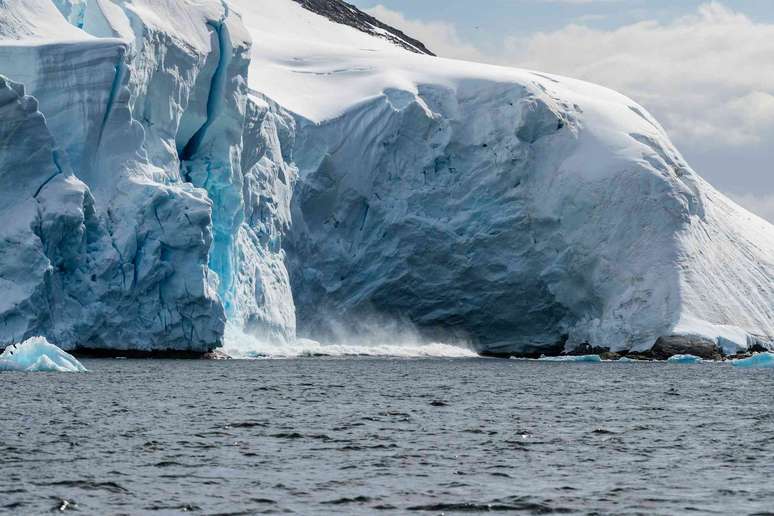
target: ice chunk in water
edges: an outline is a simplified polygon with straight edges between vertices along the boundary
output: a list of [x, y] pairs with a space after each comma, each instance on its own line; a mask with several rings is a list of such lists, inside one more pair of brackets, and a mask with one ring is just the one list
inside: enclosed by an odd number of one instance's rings
[[87, 370], [77, 359], [41, 337], [33, 337], [21, 343], [7, 347], [0, 357], [0, 371], [54, 372], [86, 372]]
[[765, 353], [758, 353], [748, 358], [735, 360], [731, 361], [733, 366], [743, 368], [774, 368], [774, 353], [767, 352]]
[[592, 363], [603, 362], [599, 355], [583, 355], [581, 356], [571, 356], [543, 357], [539, 359], [540, 361], [563, 362], [594, 362]]
[[703, 360], [699, 357], [694, 355], [686, 354], [678, 354], [680, 355], [675, 355], [668, 358], [667, 362], [671, 363], [684, 364], [694, 364], [701, 363]]

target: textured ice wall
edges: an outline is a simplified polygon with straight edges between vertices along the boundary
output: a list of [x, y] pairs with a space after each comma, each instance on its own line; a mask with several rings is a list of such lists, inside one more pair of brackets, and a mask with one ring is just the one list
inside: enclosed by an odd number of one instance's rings
[[[24, 80], [41, 100], [41, 111], [52, 113], [47, 122], [55, 143], [60, 149], [61, 166], [79, 178], [79, 195], [45, 188], [38, 197], [44, 200], [37, 231], [49, 262], [48, 278], [39, 300], [26, 308], [28, 323], [14, 325], [14, 330], [2, 332], [6, 344], [33, 335], [44, 335], [63, 347], [101, 347], [143, 349], [207, 350], [220, 344], [226, 319], [214, 288], [218, 282], [206, 267], [211, 243], [211, 205], [206, 193], [185, 182], [171, 180], [147, 158], [143, 127], [131, 117], [130, 104], [128, 46], [117, 39], [94, 39], [83, 33], [79, 41], [49, 43], [30, 38], [0, 46], [0, 67], [5, 73]], [[4, 168], [3, 172], [29, 168], [22, 155]], [[17, 310], [2, 313], [4, 320], [14, 316]], [[68, 208], [79, 199], [83, 208]]]
[[274, 102], [259, 96], [255, 96], [248, 101], [246, 123], [244, 133], [244, 152], [242, 157], [244, 217], [237, 233], [233, 298], [230, 322], [264, 343], [284, 344], [296, 340], [296, 312], [286, 262], [284, 239], [291, 225], [290, 203], [298, 172], [293, 162], [292, 150], [295, 142], [296, 126], [294, 118]]
[[[15, 0], [8, 6], [0, 6], [0, 18], [10, 20], [4, 28], [5, 44], [0, 39], [0, 71], [26, 83], [46, 114], [51, 148], [59, 148], [59, 165], [80, 188], [80, 201], [57, 191], [44, 192], [47, 206], [42, 212], [47, 221], [38, 232], [50, 264], [44, 292], [37, 290], [38, 302], [0, 313], [8, 321], [23, 312], [28, 320], [1, 334], [2, 342], [13, 342], [32, 335], [44, 335], [64, 347], [205, 351], [221, 344], [226, 317], [267, 342], [291, 340], [295, 334], [295, 315], [280, 240], [289, 223], [289, 198], [296, 171], [285, 160], [292, 146], [293, 120], [278, 107], [259, 98], [250, 102], [250, 122], [245, 124], [250, 39], [226, 4], [216, 0], [204, 2], [121, 0], [106, 2], [57, 1], [57, 7], [70, 19], [68, 24], [49, 0]], [[32, 166], [23, 152], [7, 156], [3, 173]], [[81, 218], [59, 213], [67, 202], [80, 202]], [[251, 143], [246, 163], [242, 163], [242, 137]], [[36, 33], [34, 18], [43, 12], [47, 21]], [[15, 280], [10, 258], [2, 276]], [[78, 240], [62, 252], [57, 242]]]
[[[439, 331], [472, 340], [483, 351], [523, 351], [590, 343], [615, 349], [650, 347], [658, 336], [676, 334], [712, 339], [730, 351], [748, 344], [769, 343], [774, 332], [771, 301], [774, 297], [774, 229], [738, 207], [707, 185], [686, 165], [657, 123], [635, 103], [604, 88], [535, 73], [414, 55], [302, 9], [290, 0], [5, 0], [0, 3], [0, 72], [27, 86], [27, 98], [18, 85], [7, 86], [0, 175], [4, 227], [0, 228], [0, 276], [10, 294], [0, 304], [0, 345], [39, 334], [62, 346], [205, 351], [221, 344], [227, 320], [268, 344], [293, 341], [297, 314], [304, 333], [313, 337], [381, 317], [410, 320], [430, 333]], [[245, 13], [258, 44], [254, 49], [232, 5]], [[253, 60], [250, 91], [246, 82], [250, 54]], [[271, 102], [260, 91], [282, 100], [282, 106]]]
[[116, 1], [112, 10], [88, 6], [83, 29], [98, 37], [119, 36], [131, 42], [128, 55], [130, 102], [134, 118], [144, 126], [146, 159], [158, 168], [156, 181], [189, 183], [205, 191], [212, 206], [212, 243], [209, 250], [208, 267], [217, 279], [218, 298], [230, 323], [267, 342], [284, 342], [295, 337], [295, 313], [281, 246], [282, 236], [289, 225], [289, 202], [296, 171], [289, 162], [294, 133], [294, 120], [279, 107], [257, 96], [249, 101], [246, 81], [249, 64], [250, 37], [245, 31], [238, 16], [224, 2]]
[[765, 250], [772, 250], [770, 226], [725, 200], [691, 170], [661, 134], [663, 130], [635, 105], [631, 107], [646, 124], [631, 124], [630, 134], [612, 132], [571, 99], [571, 93], [557, 93], [544, 81], [521, 84], [468, 80], [451, 87], [419, 84], [418, 93], [392, 89], [331, 121], [300, 125], [296, 155], [301, 177], [293, 200], [293, 219], [288, 251], [301, 334], [314, 335], [343, 322], [357, 331], [357, 321], [371, 313], [406, 316], [427, 331], [468, 336], [481, 352], [525, 352], [541, 348], [570, 349], [585, 343], [617, 349], [648, 349], [658, 337], [674, 334], [703, 336], [733, 349], [746, 347], [757, 335], [774, 335], [770, 305], [774, 292], [772, 264]]
[[301, 147], [296, 154], [302, 177], [295, 195], [290, 250], [294, 290], [303, 332], [326, 326], [324, 318], [336, 313], [345, 321], [355, 321], [365, 312], [404, 314], [423, 328], [444, 328], [470, 337], [482, 351], [506, 351], [588, 342], [618, 348], [649, 344], [670, 328], [679, 300], [670, 293], [678, 279], [666, 260], [660, 263], [647, 258], [650, 248], [673, 249], [673, 234], [640, 227], [645, 213], [649, 228], [679, 224], [680, 206], [669, 181], [635, 163], [614, 178], [562, 174], [563, 161], [578, 147], [578, 110], [559, 103], [533, 86], [470, 82], [454, 90], [433, 86], [420, 87], [419, 95], [393, 90], [332, 122], [306, 126], [300, 131]]

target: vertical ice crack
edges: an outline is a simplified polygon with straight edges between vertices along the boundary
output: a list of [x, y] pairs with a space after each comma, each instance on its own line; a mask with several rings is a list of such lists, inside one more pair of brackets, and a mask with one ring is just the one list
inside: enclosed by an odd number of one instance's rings
[[228, 6], [224, 3], [224, 13], [220, 20], [207, 22], [207, 26], [211, 29], [213, 40], [210, 58], [215, 63], [206, 98], [206, 114], [204, 122], [185, 144], [180, 152], [181, 177], [195, 185], [206, 190], [213, 205], [212, 214], [213, 240], [210, 249], [209, 268], [220, 277], [218, 294], [228, 314], [231, 306], [235, 254], [233, 249], [236, 230], [240, 224], [241, 184], [235, 184], [238, 180], [231, 145], [240, 143], [226, 140], [231, 131], [229, 111], [230, 93], [229, 89], [230, 69], [235, 55], [227, 22], [229, 14]]
[[227, 79], [227, 70], [231, 60], [232, 51], [230, 41], [230, 37], [224, 19], [218, 22], [208, 22], [207, 24], [217, 35], [219, 58], [209, 88], [206, 111], [207, 115], [205, 122], [194, 134], [186, 144], [180, 156], [181, 161], [190, 161], [199, 151], [204, 140], [210, 128], [219, 115], [223, 111], [224, 95]]
[[101, 144], [104, 134], [115, 104], [119, 96], [128, 70], [125, 61], [126, 49], [120, 46], [118, 59], [115, 68], [115, 73], [102, 121], [97, 142], [95, 149], [98, 149]]

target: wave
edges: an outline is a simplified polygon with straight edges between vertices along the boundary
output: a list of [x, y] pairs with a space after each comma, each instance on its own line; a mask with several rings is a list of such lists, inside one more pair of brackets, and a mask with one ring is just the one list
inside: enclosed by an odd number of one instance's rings
[[436, 342], [424, 342], [412, 339], [405, 341], [388, 343], [372, 342], [322, 343], [312, 340], [300, 338], [286, 343], [268, 342], [247, 334], [237, 328], [229, 327], [226, 332], [223, 351], [232, 358], [243, 359], [277, 358], [318, 357], [386, 357], [411, 358], [436, 357], [445, 358], [464, 358], [479, 357], [476, 353], [464, 344], [452, 344]]

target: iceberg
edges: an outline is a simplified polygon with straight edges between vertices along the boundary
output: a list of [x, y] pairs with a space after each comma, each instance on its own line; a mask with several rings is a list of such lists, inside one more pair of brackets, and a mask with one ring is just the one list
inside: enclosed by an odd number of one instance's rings
[[767, 352], [765, 353], [759, 353], [747, 358], [734, 360], [731, 362], [733, 366], [740, 368], [774, 368], [774, 353]]
[[691, 169], [657, 121], [641, 105], [609, 89], [560, 76], [440, 58], [416, 40], [343, 3], [288, 0], [4, 0], [0, 5], [0, 231], [0, 347], [40, 334], [62, 348], [206, 352], [228, 344], [230, 326], [251, 337], [255, 351], [309, 348], [308, 342], [353, 342], [371, 316], [410, 322], [427, 342], [465, 341], [478, 353], [545, 353], [588, 345], [616, 350], [649, 350], [660, 337], [689, 335], [718, 345], [728, 353], [774, 343], [774, 227], [728, 200]]
[[33, 337], [21, 343], [8, 346], [0, 356], [0, 371], [47, 372], [87, 372], [86, 368], [74, 357], [41, 337]]
[[699, 357], [692, 355], [682, 354], [674, 355], [668, 358], [667, 363], [686, 364], [698, 364], [704, 361]]

